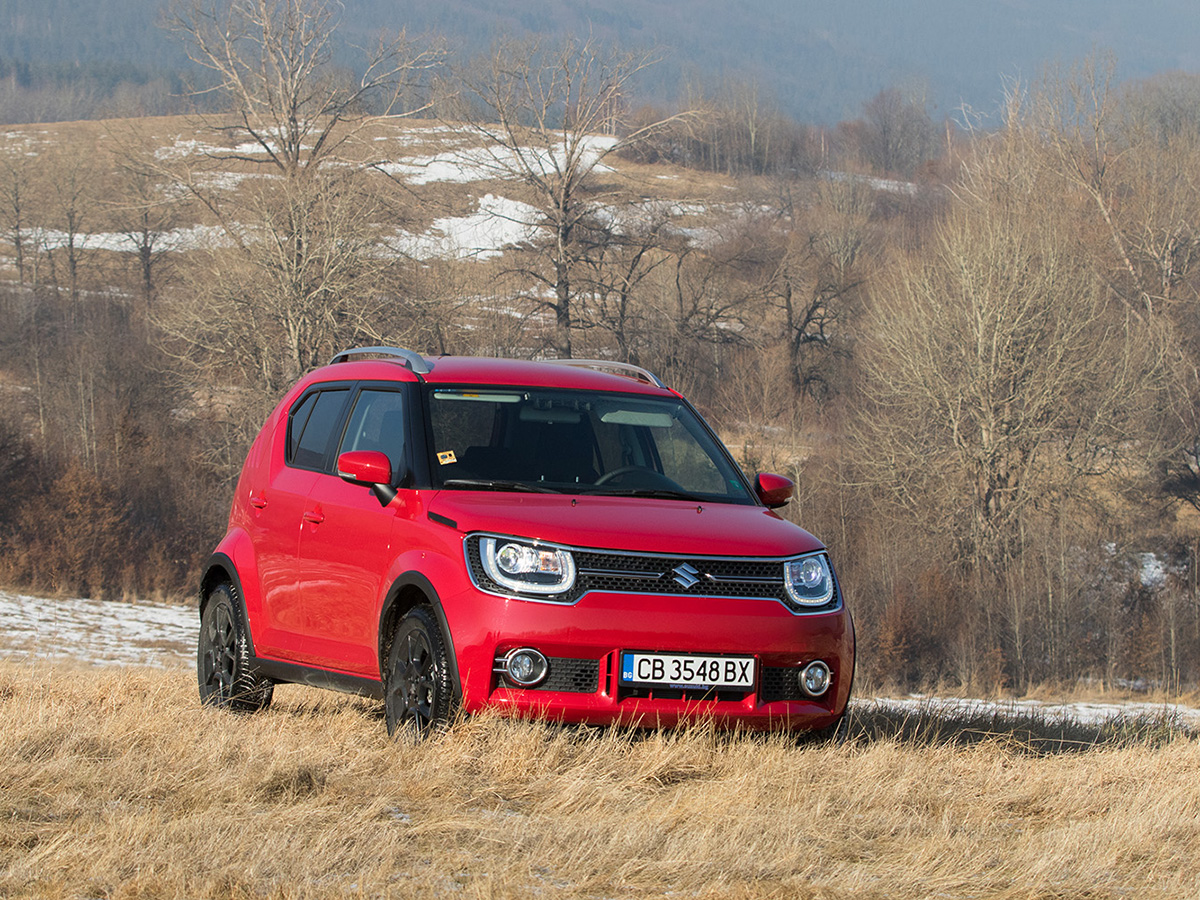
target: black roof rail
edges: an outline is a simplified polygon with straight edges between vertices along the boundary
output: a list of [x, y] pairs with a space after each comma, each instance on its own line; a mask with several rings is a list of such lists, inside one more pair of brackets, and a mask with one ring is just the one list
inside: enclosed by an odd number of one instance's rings
[[347, 361], [353, 356], [370, 355], [389, 357], [405, 363], [415, 374], [422, 375], [430, 373], [433, 368], [433, 363], [414, 351], [400, 348], [385, 346], [373, 346], [345, 350], [338, 354], [330, 361], [330, 365]]
[[589, 359], [548, 359], [543, 362], [587, 368], [619, 375], [661, 388], [667, 389], [667, 385], [655, 374], [644, 368], [633, 364], [616, 361]]

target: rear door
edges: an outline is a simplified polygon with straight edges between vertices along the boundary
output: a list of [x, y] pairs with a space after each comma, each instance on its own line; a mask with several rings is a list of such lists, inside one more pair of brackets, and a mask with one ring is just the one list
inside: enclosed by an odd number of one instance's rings
[[307, 391], [292, 407], [273, 440], [268, 464], [251, 485], [250, 502], [254, 544], [256, 548], [265, 620], [255, 635], [256, 653], [266, 657], [290, 660], [300, 659], [304, 623], [296, 561], [307, 498], [327, 463], [350, 392], [348, 386], [331, 386]]

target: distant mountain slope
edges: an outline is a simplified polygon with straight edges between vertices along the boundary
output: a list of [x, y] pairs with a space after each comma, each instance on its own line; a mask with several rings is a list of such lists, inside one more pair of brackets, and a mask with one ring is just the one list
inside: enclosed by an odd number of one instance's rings
[[[1100, 47], [1116, 52], [1123, 77], [1144, 77], [1159, 71], [1200, 68], [1200, 4], [1193, 0], [1054, 0], [994, 0], [988, 4], [961, 0], [820, 0], [442, 0], [432, 3], [409, 0], [344, 0], [341, 38], [361, 45], [380, 29], [406, 26], [415, 34], [435, 32], [446, 36], [457, 56], [485, 52], [499, 37], [537, 34], [591, 36], [632, 48], [662, 46], [670, 56], [649, 75], [642, 88], [650, 99], [669, 103], [687, 81], [714, 90], [725, 78], [757, 81], [786, 112], [803, 121], [830, 122], [858, 115], [863, 102], [885, 86], [900, 85], [925, 91], [937, 116], [964, 104], [986, 112], [997, 108], [1005, 76], [1036, 77], [1047, 62], [1071, 62]], [[55, 78], [94, 77], [97, 63], [116, 63], [135, 69], [143, 77], [176, 74], [186, 61], [175, 39], [158, 27], [165, 0], [0, 0], [0, 80], [52, 72]]]

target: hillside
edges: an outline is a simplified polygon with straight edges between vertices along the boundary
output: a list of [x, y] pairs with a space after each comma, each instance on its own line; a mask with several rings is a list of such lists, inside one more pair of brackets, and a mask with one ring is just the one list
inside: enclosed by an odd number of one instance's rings
[[[343, 45], [370, 45], [379, 30], [407, 27], [412, 35], [442, 35], [457, 60], [488, 52], [496, 40], [539, 36], [554, 43], [565, 35], [592, 36], [630, 48], [661, 47], [667, 56], [638, 86], [642, 99], [668, 105], [679, 101], [690, 84], [716, 94], [727, 82], [753, 82], [788, 115], [802, 122], [829, 124], [858, 116], [863, 103], [882, 89], [895, 85], [925, 97], [938, 120], [965, 105], [988, 114], [997, 109], [1007, 78], [1036, 79], [1047, 64], [1067, 64], [1100, 48], [1116, 53], [1122, 78], [1138, 79], [1173, 70], [1196, 70], [1200, 61], [1193, 37], [1200, 31], [1200, 7], [1188, 0], [1155, 0], [1135, 5], [1116, 0], [1071, 0], [1052, 4], [1015, 0], [986, 4], [931, 0], [902, 4], [881, 0], [834, 4], [805, 0], [743, 0], [734, 4], [700, 0], [619, 1], [600, 4], [583, 0], [449, 0], [439, 4], [346, 0], [342, 17]], [[182, 75], [196, 76], [176, 39], [162, 27], [167, 0], [97, 0], [83, 5], [65, 0], [0, 0], [0, 115], [8, 108], [6, 121], [34, 121], [12, 117], [22, 112], [62, 110], [58, 117], [93, 117], [103, 112], [166, 112], [178, 103]]]

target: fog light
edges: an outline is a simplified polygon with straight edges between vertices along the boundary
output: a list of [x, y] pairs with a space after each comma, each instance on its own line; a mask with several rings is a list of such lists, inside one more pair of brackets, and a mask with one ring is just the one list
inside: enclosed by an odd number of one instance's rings
[[828, 689], [831, 683], [832, 675], [829, 665], [819, 660], [811, 663], [802, 670], [798, 676], [799, 685], [802, 691], [809, 696], [814, 698], [822, 696]]
[[506, 676], [513, 682], [522, 687], [532, 687], [542, 682], [548, 674], [548, 663], [543, 654], [533, 648], [521, 648], [510, 652], [505, 658], [503, 665]]

